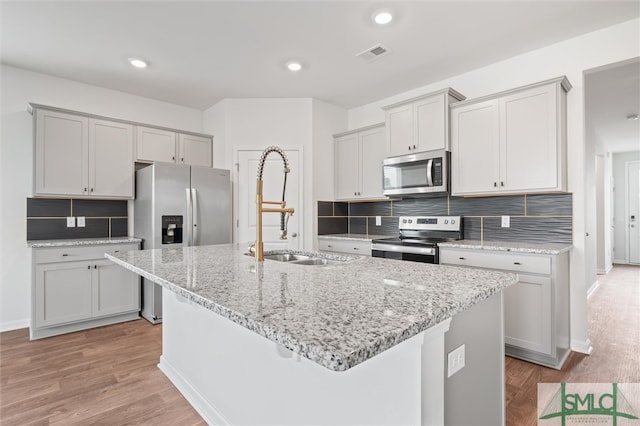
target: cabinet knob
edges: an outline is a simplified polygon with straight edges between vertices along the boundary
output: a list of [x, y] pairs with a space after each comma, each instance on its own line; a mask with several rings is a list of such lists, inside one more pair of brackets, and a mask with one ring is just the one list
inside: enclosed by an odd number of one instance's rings
[[497, 182], [494, 182], [493, 185], [495, 187], [497, 187]]
[[67, 255], [69, 254], [65, 253], [61, 255], [64, 257], [69, 256]]
[[504, 187], [504, 183], [502, 180], [500, 183], [501, 187]]
[[93, 193], [94, 192], [94, 188], [92, 188], [89, 190]]
[[172, 156], [172, 160], [175, 161], [175, 156]]
[[87, 269], [91, 269], [91, 265], [88, 265]]
[[411, 146], [408, 146], [408, 150], [411, 151]]
[[332, 248], [334, 246], [330, 245], [327, 245], [328, 248]]
[[413, 146], [413, 150], [416, 150], [416, 146], [414, 144]]
[[85, 187], [82, 192], [87, 192], [87, 188]]
[[514, 262], [514, 265], [521, 265], [521, 262]]
[[359, 248], [357, 247], [353, 247], [354, 250], [359, 250]]
[[459, 260], [465, 260], [465, 258], [463, 257], [459, 257]]
[[94, 265], [94, 269], [97, 269], [97, 265]]
[[181, 158], [181, 162], [185, 163], [184, 162], [184, 158]]

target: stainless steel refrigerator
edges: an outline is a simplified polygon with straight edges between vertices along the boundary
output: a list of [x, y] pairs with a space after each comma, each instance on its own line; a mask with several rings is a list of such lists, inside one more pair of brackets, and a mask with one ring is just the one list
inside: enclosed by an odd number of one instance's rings
[[[164, 163], [155, 163], [136, 171], [136, 197], [134, 203], [134, 234], [143, 239], [143, 249], [176, 248], [191, 246], [231, 243], [232, 226], [230, 170]], [[142, 278], [142, 316], [154, 324], [162, 321], [162, 286]]]

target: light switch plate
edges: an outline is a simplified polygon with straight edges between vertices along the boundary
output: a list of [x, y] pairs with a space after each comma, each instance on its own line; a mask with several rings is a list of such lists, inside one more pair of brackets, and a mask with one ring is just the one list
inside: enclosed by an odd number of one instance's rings
[[509, 228], [510, 226], [510, 216], [503, 216], [505, 215], [501, 216], [501, 226], [504, 228]]
[[381, 226], [381, 216], [376, 216], [376, 226]]
[[84, 227], [86, 226], [85, 222], [85, 218], [84, 216], [81, 216], [77, 217], [77, 227]]
[[459, 347], [448, 353], [448, 360], [447, 364], [448, 368], [448, 373], [447, 377], [450, 377], [457, 372], [462, 369], [465, 365], [465, 345], [463, 344], [459, 346]]
[[75, 227], [76, 225], [75, 217], [67, 217], [67, 227]]

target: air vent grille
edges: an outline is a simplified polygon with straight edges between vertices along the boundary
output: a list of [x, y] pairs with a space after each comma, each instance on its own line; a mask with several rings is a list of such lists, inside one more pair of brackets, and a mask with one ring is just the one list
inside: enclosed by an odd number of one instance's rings
[[375, 45], [357, 54], [356, 53], [356, 57], [360, 57], [369, 61], [377, 59], [389, 53], [389, 50], [384, 46], [380, 44]]

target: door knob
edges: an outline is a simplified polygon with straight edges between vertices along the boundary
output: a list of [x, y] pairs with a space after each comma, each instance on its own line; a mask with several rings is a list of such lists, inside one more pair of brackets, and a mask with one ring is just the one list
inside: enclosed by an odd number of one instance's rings
[[291, 235], [292, 239], [293, 238], [297, 237], [297, 233], [295, 232], [294, 231]]

